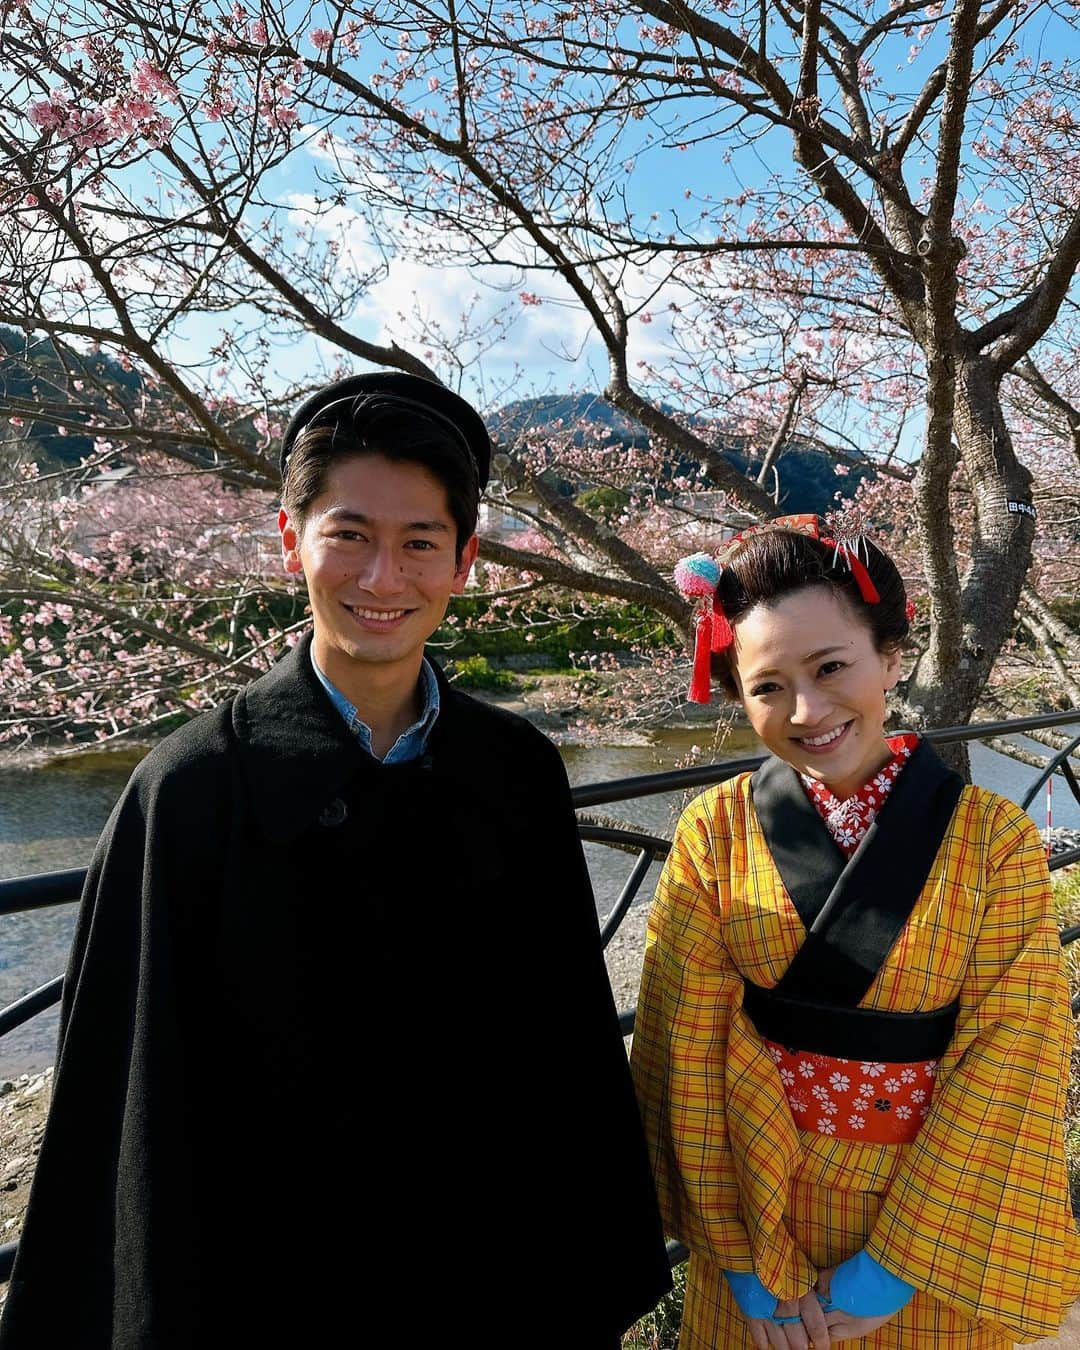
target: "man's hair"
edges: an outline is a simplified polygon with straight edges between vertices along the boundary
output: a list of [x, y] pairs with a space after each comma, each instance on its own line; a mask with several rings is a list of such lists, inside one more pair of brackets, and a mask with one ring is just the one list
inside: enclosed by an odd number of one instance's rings
[[[750, 535], [723, 568], [718, 594], [726, 617], [733, 627], [755, 606], [772, 606], [790, 594], [812, 587], [824, 588], [845, 601], [854, 617], [870, 631], [876, 650], [884, 654], [900, 649], [909, 631], [904, 583], [892, 559], [868, 539], [858, 541], [859, 554], [880, 597], [873, 605], [864, 600], [849, 565], [833, 546], [791, 529]], [[734, 673], [734, 651], [732, 646], [711, 655], [712, 673], [730, 699], [739, 698]]]
[[325, 489], [331, 466], [350, 457], [378, 455], [392, 461], [417, 463], [427, 469], [445, 488], [449, 509], [456, 526], [456, 553], [459, 560], [464, 546], [476, 529], [480, 493], [476, 463], [463, 442], [438, 421], [410, 409], [380, 406], [352, 417], [348, 409], [337, 411], [324, 423], [317, 418], [302, 428], [289, 454], [282, 492], [282, 505], [300, 530], [310, 507]]

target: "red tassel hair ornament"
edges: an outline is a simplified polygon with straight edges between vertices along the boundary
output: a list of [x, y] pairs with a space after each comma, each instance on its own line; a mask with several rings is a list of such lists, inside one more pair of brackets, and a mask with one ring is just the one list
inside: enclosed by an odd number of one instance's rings
[[719, 627], [720, 621], [730, 635], [730, 627], [720, 610], [717, 618], [717, 589], [720, 578], [720, 568], [713, 556], [705, 553], [697, 553], [681, 560], [675, 567], [674, 578], [680, 592], [685, 598], [699, 600], [701, 604], [695, 623], [695, 637], [693, 675], [688, 695], [689, 701], [706, 704], [711, 701], [711, 654], [722, 631]]
[[707, 704], [711, 701], [711, 673], [712, 617], [709, 611], [703, 609], [696, 618], [693, 672], [688, 697], [691, 702]]
[[718, 590], [713, 599], [712, 612], [711, 652], [719, 652], [727, 649], [734, 642], [734, 632], [724, 612]]

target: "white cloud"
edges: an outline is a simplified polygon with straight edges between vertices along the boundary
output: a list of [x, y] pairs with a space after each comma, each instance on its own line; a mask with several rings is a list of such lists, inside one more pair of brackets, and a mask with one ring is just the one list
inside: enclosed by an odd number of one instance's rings
[[[390, 213], [376, 224], [381, 207], [362, 212], [346, 205], [325, 209], [309, 194], [294, 194], [288, 202], [307, 224], [318, 209], [318, 230], [340, 242], [343, 254], [359, 272], [384, 265], [384, 274], [361, 296], [348, 325], [366, 340], [384, 344], [394, 341], [423, 355], [442, 344], [459, 345], [464, 360], [479, 356], [486, 385], [505, 383], [516, 369], [522, 372], [524, 386], [602, 388], [609, 378], [606, 349], [587, 310], [564, 279], [549, 267], [523, 229], [491, 236], [503, 265], [457, 262], [475, 255], [475, 245], [465, 236], [434, 226], [426, 233]], [[632, 381], [642, 363], [663, 371], [673, 356], [672, 324], [679, 312], [688, 312], [701, 302], [660, 257], [643, 267], [611, 265], [610, 277], [628, 311], [628, 361]], [[355, 162], [356, 178], [367, 182], [372, 201], [393, 202], [396, 185]], [[323, 146], [312, 154], [340, 173], [349, 148]], [[484, 334], [502, 326], [503, 338], [485, 345]], [[739, 333], [725, 335], [729, 353]], [[440, 262], [426, 260], [425, 249]]]

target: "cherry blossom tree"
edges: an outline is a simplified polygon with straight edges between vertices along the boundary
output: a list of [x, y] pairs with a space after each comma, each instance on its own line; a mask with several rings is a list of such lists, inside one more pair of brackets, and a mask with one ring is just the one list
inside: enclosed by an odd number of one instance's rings
[[271, 542], [265, 530], [274, 506], [271, 494], [232, 490], [208, 470], [197, 471], [160, 456], [143, 458], [130, 483], [101, 474], [70, 492], [70, 475], [41, 478], [29, 463], [20, 474], [21, 491], [0, 497], [0, 573], [4, 578], [4, 610], [0, 615], [0, 681], [5, 693], [0, 738], [15, 746], [46, 738], [61, 742], [91, 735], [100, 741], [163, 728], [214, 705], [223, 685], [250, 680], [267, 669], [282, 640], [293, 640], [306, 623], [303, 603], [267, 583]]
[[[27, 360], [46, 341], [58, 371], [30, 398], [0, 397], [14, 437], [48, 424], [95, 443], [94, 471], [152, 452], [233, 493], [273, 489], [273, 429], [308, 386], [361, 362], [438, 375], [496, 404], [509, 379], [495, 355], [537, 332], [551, 357], [603, 369], [603, 397], [644, 432], [629, 452], [567, 433], [519, 436], [501, 447], [500, 478], [536, 503], [530, 539], [483, 545], [496, 588], [517, 577], [645, 604], [685, 629], [690, 617], [669, 583], [671, 558], [704, 532], [684, 494], [708, 486], [748, 518], [773, 514], [782, 447], [795, 440], [825, 448], [842, 470], [870, 458], [904, 507], [899, 533], [917, 538], [928, 603], [920, 653], [905, 688], [911, 721], [963, 721], [974, 708], [1021, 604], [1048, 609], [1057, 580], [1036, 565], [1033, 469], [1013, 386], [1073, 424], [1036, 389], [1039, 375], [1069, 405], [1054, 360], [1079, 258], [1076, 64], [1046, 34], [1068, 33], [1075, 4], [1009, 0], [876, 4], [856, 10], [828, 1], [697, 6], [673, 0], [400, 4], [291, 6], [7, 2], [0, 45], [0, 321], [25, 332]], [[403, 260], [433, 280], [471, 272], [486, 299], [452, 331], [418, 303], [373, 318], [367, 305]], [[595, 513], [563, 497], [554, 479], [625, 493], [621, 515]], [[131, 365], [139, 380], [128, 387], [87, 370], [95, 348]], [[970, 507], [962, 536], [948, 505], [960, 472]], [[1076, 471], [1065, 463], [1048, 497], [1066, 502]], [[303, 341], [310, 356], [299, 371], [286, 358]], [[721, 450], [743, 447], [741, 466]]]

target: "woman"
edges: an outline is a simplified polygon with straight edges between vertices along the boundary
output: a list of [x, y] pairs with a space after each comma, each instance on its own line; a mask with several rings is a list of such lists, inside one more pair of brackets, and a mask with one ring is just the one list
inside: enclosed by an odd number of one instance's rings
[[1051, 1333], [1080, 1286], [1077, 1237], [1068, 1203], [1062, 1128], [1071, 1021], [1043, 848], [1030, 818], [1004, 798], [961, 782], [918, 737], [884, 735], [885, 695], [897, 682], [910, 613], [898, 570], [880, 549], [823, 538], [815, 517], [791, 517], [742, 532], [716, 559], [699, 554], [676, 569], [684, 592], [702, 597], [693, 693], [708, 699], [709, 661], [728, 695], [739, 700], [771, 757], [757, 770], [708, 790], [688, 806], [680, 821], [651, 916], [633, 1050], [633, 1065], [666, 1224], [691, 1250], [681, 1350], [818, 1346], [858, 1337], [877, 1350], [946, 1346], [993, 1350]]

